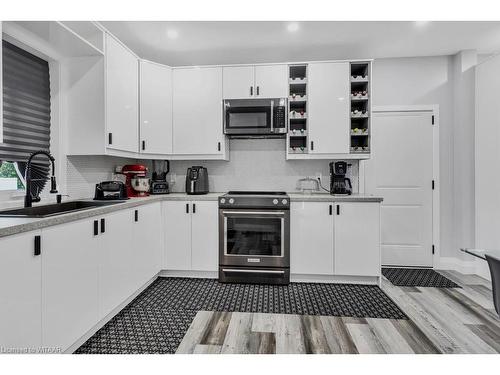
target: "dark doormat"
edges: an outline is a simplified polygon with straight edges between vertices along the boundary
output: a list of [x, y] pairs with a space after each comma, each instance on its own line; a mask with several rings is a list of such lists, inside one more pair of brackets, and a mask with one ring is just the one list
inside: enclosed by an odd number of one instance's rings
[[378, 286], [370, 285], [309, 283], [292, 283], [286, 286], [246, 284], [223, 284], [213, 279], [171, 278], [159, 278], [78, 349], [75, 353], [100, 353], [104, 354], [135, 353], [174, 353], [198, 311], [254, 312], [288, 314], [338, 316], [373, 318], [409, 319], [404, 313]]
[[423, 269], [401, 268], [384, 268], [382, 270], [382, 274], [393, 284], [397, 286], [414, 287], [425, 287], [448, 288], [461, 288], [459, 285], [432, 269]]

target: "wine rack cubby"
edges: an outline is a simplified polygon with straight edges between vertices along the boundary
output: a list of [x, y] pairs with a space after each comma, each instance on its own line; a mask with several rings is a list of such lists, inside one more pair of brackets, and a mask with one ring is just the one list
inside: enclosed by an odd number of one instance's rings
[[288, 152], [291, 153], [308, 153], [307, 114], [307, 64], [303, 64], [299, 65], [289, 65], [289, 89], [288, 112], [288, 129], [289, 129], [287, 138]]
[[370, 88], [370, 79], [371, 67], [370, 62], [351, 62], [350, 67], [350, 86], [351, 90], [350, 97], [350, 154], [370, 154], [370, 119], [371, 115], [370, 111], [371, 107]]

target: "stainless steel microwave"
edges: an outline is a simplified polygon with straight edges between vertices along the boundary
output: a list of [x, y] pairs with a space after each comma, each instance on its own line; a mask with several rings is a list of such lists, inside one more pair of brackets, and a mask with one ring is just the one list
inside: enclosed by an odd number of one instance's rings
[[241, 137], [256, 136], [285, 137], [287, 131], [287, 98], [274, 98], [272, 99], [237, 99], [224, 101], [224, 133], [230, 136], [243, 136]]

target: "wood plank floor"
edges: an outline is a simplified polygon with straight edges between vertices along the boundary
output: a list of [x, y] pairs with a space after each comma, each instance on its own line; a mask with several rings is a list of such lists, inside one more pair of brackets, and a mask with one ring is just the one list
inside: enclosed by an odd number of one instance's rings
[[176, 353], [234, 353], [238, 354], [255, 353], [284, 354], [327, 353], [434, 353], [500, 353], [500, 320], [494, 311], [489, 281], [473, 275], [464, 275], [454, 271], [440, 271], [447, 277], [459, 284], [462, 288], [445, 289], [439, 288], [401, 287], [394, 286], [387, 280], [383, 279], [382, 288], [411, 319], [405, 320], [342, 317], [253, 313], [199, 311], [178, 348]]

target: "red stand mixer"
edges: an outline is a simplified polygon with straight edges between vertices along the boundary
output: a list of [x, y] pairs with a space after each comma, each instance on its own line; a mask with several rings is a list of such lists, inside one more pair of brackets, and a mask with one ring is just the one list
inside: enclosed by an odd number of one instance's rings
[[125, 165], [122, 169], [121, 173], [126, 177], [125, 185], [126, 185], [127, 196], [130, 198], [135, 197], [144, 197], [149, 196], [150, 184], [150, 180], [146, 176], [148, 169], [143, 165], [137, 164], [132, 165]]

